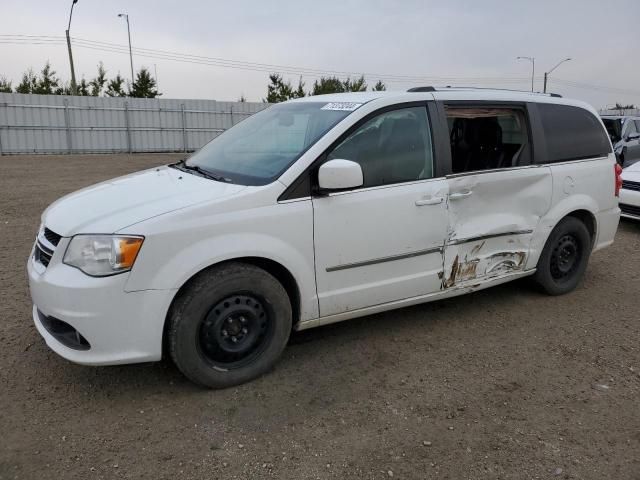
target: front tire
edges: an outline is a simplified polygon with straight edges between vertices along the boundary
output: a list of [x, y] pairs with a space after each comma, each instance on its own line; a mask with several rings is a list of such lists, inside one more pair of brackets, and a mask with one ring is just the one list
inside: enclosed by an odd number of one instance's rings
[[561, 220], [552, 231], [546, 243], [537, 265], [537, 269], [533, 279], [541, 289], [550, 295], [561, 295], [574, 290], [583, 276], [587, 266], [592, 247], [592, 240], [589, 232], [583, 222], [576, 218], [569, 216]]
[[249, 381], [269, 371], [276, 362], [286, 345], [291, 331], [292, 315], [290, 300], [284, 287], [269, 273], [253, 265], [238, 263], [228, 263], [202, 272], [195, 277], [174, 302], [169, 316], [168, 343], [171, 356], [175, 364], [186, 377], [196, 383], [209, 388], [224, 388]]

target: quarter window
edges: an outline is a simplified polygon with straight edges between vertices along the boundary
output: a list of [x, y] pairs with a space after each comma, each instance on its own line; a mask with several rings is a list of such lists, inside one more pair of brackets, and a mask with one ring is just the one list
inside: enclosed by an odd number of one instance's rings
[[370, 187], [433, 178], [433, 153], [430, 128], [425, 107], [409, 107], [382, 113], [365, 122], [329, 153], [327, 159], [346, 159], [359, 163], [363, 172], [363, 187]]
[[567, 161], [585, 158], [595, 158], [608, 155], [612, 150], [607, 134], [600, 121], [590, 112], [583, 108], [566, 105], [545, 104], [541, 103], [538, 107], [545, 137], [547, 148], [547, 162], [554, 162]]

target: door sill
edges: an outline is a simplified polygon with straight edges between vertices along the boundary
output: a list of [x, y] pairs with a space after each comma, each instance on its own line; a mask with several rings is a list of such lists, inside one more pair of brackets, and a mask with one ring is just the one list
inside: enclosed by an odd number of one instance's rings
[[491, 278], [480, 282], [457, 286], [432, 293], [408, 298], [362, 308], [309, 320], [301, 322], [297, 325], [296, 330], [299, 331], [330, 324], [368, 315], [442, 299], [461, 295], [484, 289], [534, 274], [536, 269], [525, 270], [527, 271], [513, 272]]

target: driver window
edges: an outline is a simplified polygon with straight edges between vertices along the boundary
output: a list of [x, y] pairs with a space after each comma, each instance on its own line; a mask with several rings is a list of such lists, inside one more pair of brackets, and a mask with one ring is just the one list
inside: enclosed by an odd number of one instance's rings
[[433, 178], [433, 151], [426, 107], [412, 107], [385, 112], [367, 121], [343, 141], [328, 155], [327, 159], [345, 159], [359, 163], [363, 172], [363, 188]]

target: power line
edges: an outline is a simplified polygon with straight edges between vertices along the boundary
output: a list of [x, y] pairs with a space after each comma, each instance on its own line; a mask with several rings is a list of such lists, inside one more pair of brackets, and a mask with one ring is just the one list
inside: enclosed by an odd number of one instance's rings
[[[421, 82], [450, 83], [466, 82], [483, 83], [521, 83], [527, 79], [523, 77], [470, 77], [415, 75], [383, 73], [369, 73], [291, 66], [242, 61], [173, 52], [169, 51], [134, 47], [133, 50], [136, 55], [145, 57], [196, 64], [263, 72], [272, 72], [318, 78], [325, 75], [352, 76], [358, 76], [363, 75], [370, 78], [382, 78], [389, 82], [402, 82], [406, 83]], [[128, 46], [74, 37], [73, 41], [75, 46], [82, 48], [113, 53], [128, 53]], [[64, 43], [64, 37], [44, 36], [10, 35], [0, 35], [0, 43], [36, 44], [44, 41], [54, 43]]]
[[[481, 76], [472, 77], [450, 76], [437, 76], [422, 74], [410, 74], [358, 72], [253, 62], [190, 54], [157, 49], [151, 49], [139, 47], [133, 47], [134, 54], [143, 57], [184, 63], [259, 72], [278, 73], [298, 76], [315, 79], [325, 76], [353, 76], [358, 77], [362, 75], [370, 79], [374, 78], [381, 79], [389, 83], [413, 83], [456, 84], [464, 83], [513, 85], [522, 84], [528, 81], [528, 77], [513, 77], [501, 76], [497, 77]], [[0, 34], [0, 44], [29, 45], [59, 45], [64, 44], [65, 38], [61, 36], [6, 34]], [[75, 47], [98, 51], [122, 54], [129, 54], [128, 46], [124, 45], [76, 37], [72, 37]], [[590, 84], [554, 77], [549, 81], [558, 85], [607, 93], [635, 95], [640, 95], [639, 91]]]
[[[381, 76], [388, 78], [408, 79], [408, 80], [428, 78], [446, 80], [463, 78], [467, 80], [483, 79], [500, 81], [505, 79], [505, 77], [440, 77], [424, 75], [391, 74], [387, 73], [368, 73], [321, 69], [260, 63], [234, 60], [212, 57], [174, 52], [164, 50], [150, 49], [137, 47], [133, 48], [140, 54], [144, 52], [155, 54], [168, 55], [181, 58], [203, 60], [214, 62], [221, 62], [226, 64], [256, 67], [263, 67], [273, 70], [294, 70], [297, 72], [301, 71], [313, 73], [327, 74], [348, 75], [350, 76], [363, 74], [370, 77]], [[128, 47], [124, 45], [101, 42], [78, 38], [73, 41], [79, 41], [91, 46], [101, 45], [113, 48], [123, 49]], [[521, 81], [523, 77], [516, 77], [510, 79]]]
[[614, 93], [621, 94], [636, 95], [640, 95], [640, 91], [623, 89], [613, 87], [609, 87], [597, 85], [588, 84], [574, 81], [561, 79], [557, 78], [554, 78], [549, 81], [562, 85], [580, 89], [586, 89], [596, 91]]

